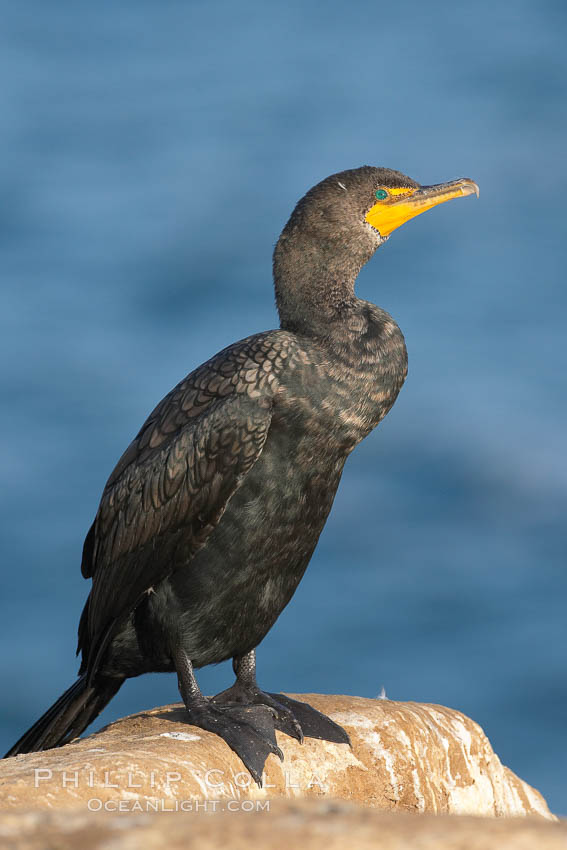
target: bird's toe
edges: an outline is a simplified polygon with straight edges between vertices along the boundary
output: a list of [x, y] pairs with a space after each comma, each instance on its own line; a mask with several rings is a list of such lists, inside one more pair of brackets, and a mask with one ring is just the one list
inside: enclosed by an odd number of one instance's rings
[[[325, 715], [306, 703], [293, 699], [282, 694], [268, 694], [274, 702], [278, 703], [289, 712], [302, 731], [303, 736], [310, 737], [335, 743], [341, 743], [350, 744], [350, 738], [344, 729]], [[280, 728], [276, 722], [276, 728]]]

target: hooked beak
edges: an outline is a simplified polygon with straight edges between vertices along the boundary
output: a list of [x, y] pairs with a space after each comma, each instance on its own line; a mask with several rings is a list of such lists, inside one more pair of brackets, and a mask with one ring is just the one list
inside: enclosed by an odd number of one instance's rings
[[412, 187], [388, 189], [388, 197], [371, 206], [364, 219], [380, 233], [381, 237], [387, 237], [394, 230], [410, 219], [430, 209], [435, 206], [451, 199], [474, 194], [479, 195], [479, 186], [469, 178], [462, 178], [457, 180], [430, 186], [424, 186], [416, 189]]

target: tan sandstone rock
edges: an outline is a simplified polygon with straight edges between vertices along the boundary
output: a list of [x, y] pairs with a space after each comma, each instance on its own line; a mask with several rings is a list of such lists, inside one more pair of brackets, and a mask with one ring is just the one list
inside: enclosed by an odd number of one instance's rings
[[416, 817], [406, 813], [383, 812], [341, 802], [309, 800], [295, 801], [272, 800], [268, 812], [221, 811], [212, 816], [202, 813], [182, 813], [172, 816], [153, 814], [95, 814], [78, 810], [18, 812], [0, 812], [0, 846], [9, 850], [78, 850], [164, 850], [249, 850], [256, 847], [265, 850], [344, 850], [349, 847], [355, 850], [538, 850], [564, 850], [567, 846], [567, 825], [534, 818], [501, 819], [426, 815]]
[[0, 808], [48, 808], [76, 807], [92, 811], [150, 812], [194, 810], [196, 801], [207, 801], [207, 811], [246, 804], [255, 807], [276, 797], [331, 798], [361, 803], [369, 807], [410, 812], [502, 816], [532, 815], [553, 819], [542, 796], [500, 763], [482, 729], [461, 712], [434, 705], [308, 694], [298, 696], [343, 725], [351, 737], [352, 747], [309, 739], [303, 745], [278, 732], [278, 742], [286, 757], [283, 764], [272, 754], [266, 762], [264, 788], [257, 788], [238, 758], [218, 736], [188, 725], [182, 705], [167, 706], [123, 718], [100, 732], [55, 750], [20, 756], [0, 762]]

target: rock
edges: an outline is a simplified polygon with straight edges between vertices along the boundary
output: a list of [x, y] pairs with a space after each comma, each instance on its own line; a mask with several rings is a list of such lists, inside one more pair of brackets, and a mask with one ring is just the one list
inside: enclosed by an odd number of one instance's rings
[[54, 808], [73, 807], [122, 812], [182, 811], [204, 800], [226, 807], [232, 801], [253, 805], [280, 797], [330, 798], [357, 802], [369, 807], [409, 812], [503, 816], [533, 815], [553, 819], [541, 795], [501, 764], [480, 726], [458, 711], [434, 705], [308, 694], [299, 696], [345, 727], [351, 737], [352, 747], [309, 739], [303, 745], [278, 732], [278, 742], [286, 757], [283, 764], [272, 754], [266, 763], [264, 788], [258, 788], [234, 753], [218, 736], [188, 725], [182, 705], [167, 706], [127, 717], [94, 734], [58, 749], [19, 756], [0, 762], [0, 807]]
[[288, 850], [297, 846], [304, 850], [343, 850], [347, 847], [365, 850], [458, 850], [564, 850], [567, 845], [567, 826], [534, 818], [504, 819], [425, 815], [417, 817], [409, 814], [377, 811], [347, 803], [311, 800], [293, 801], [276, 800], [269, 803], [269, 811], [254, 813], [241, 810], [220, 811], [213, 816], [200, 812], [180, 813], [173, 817], [164, 817], [157, 814], [97, 814], [74, 810], [0, 813], [0, 846], [15, 850], [43, 850], [48, 847], [60, 850], [93, 850], [99, 848], [106, 850], [163, 850], [218, 850], [225, 847], [235, 850], [248, 850], [252, 847], [264, 850]]

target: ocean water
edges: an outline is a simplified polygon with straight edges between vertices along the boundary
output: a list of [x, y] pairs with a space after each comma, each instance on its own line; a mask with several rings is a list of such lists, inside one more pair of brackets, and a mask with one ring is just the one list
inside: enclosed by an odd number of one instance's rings
[[[502, 761], [543, 792], [554, 810], [567, 815], [567, 729], [565, 517], [567, 490], [565, 130], [567, 123], [566, 5], [552, 0], [464, 4], [433, 2], [303, 4], [146, 2], [36, 3], [3, 5], [0, 58], [0, 190], [2, 439], [0, 653], [0, 744], [4, 751], [75, 678], [75, 628], [88, 588], [79, 573], [81, 547], [109, 471], [151, 408], [182, 376], [230, 341], [277, 325], [271, 286], [271, 250], [294, 204], [310, 185], [332, 172], [367, 163], [397, 168], [426, 184], [468, 175], [480, 183], [481, 197], [444, 205], [398, 230], [361, 273], [357, 292], [393, 313], [407, 337], [410, 377], [390, 415], [348, 460], [333, 511], [300, 589], [259, 650], [259, 679], [265, 689], [377, 695], [383, 685], [389, 698], [441, 703], [463, 710], [483, 726]], [[121, 715], [178, 698], [175, 677], [154, 675], [128, 682], [98, 721], [97, 727]], [[200, 671], [204, 691], [220, 690], [232, 679], [228, 664]]]

